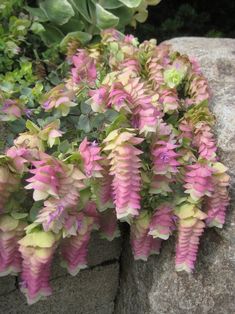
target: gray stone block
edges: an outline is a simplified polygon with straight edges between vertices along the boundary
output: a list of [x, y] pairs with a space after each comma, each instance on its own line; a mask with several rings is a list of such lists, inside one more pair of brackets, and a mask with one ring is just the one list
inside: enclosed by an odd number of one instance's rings
[[30, 306], [26, 304], [24, 296], [18, 291], [13, 292], [5, 296], [0, 297], [1, 313], [24, 314], [30, 313], [39, 314], [56, 314], [60, 313], [79, 314], [92, 314], [96, 313], [109, 314], [113, 314], [114, 302], [118, 286], [119, 272], [119, 266], [117, 262], [112, 264], [81, 271], [77, 276], [73, 277], [69, 275], [63, 275], [52, 280], [51, 283], [53, 287], [53, 295], [47, 299]]
[[4, 277], [0, 277], [0, 296], [7, 295], [7, 294], [12, 292], [12, 291], [16, 290], [16, 277], [14, 276], [8, 276]]

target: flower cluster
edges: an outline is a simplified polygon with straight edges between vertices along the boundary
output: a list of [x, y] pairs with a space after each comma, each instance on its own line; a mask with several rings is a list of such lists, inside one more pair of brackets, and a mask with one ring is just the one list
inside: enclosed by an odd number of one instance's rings
[[[88, 245], [94, 229], [101, 237], [111, 241], [120, 234], [117, 221], [126, 221], [130, 226], [130, 240], [134, 258], [146, 260], [152, 254], [159, 254], [162, 242], [176, 233], [176, 270], [194, 271], [200, 239], [206, 227], [223, 227], [228, 200], [229, 178], [217, 155], [216, 142], [212, 130], [214, 119], [208, 105], [210, 94], [207, 82], [195, 60], [171, 51], [169, 46], [162, 44], [158, 46], [154, 40], [146, 41], [141, 44], [132, 36], [126, 36], [112, 29], [102, 31], [102, 41], [78, 51], [67, 61], [71, 68], [67, 78], [44, 95], [39, 112], [46, 119], [38, 118], [39, 127], [31, 121], [26, 122], [27, 131], [19, 134], [13, 145], [0, 160], [0, 274], [21, 272], [21, 289], [30, 304], [51, 293], [49, 282], [51, 265], [55, 252], [59, 249], [63, 265], [73, 276], [87, 266]], [[4, 116], [19, 118], [22, 114], [18, 101], [7, 101], [8, 105], [3, 110]], [[15, 200], [19, 187], [23, 196], [33, 199], [28, 209], [26, 203]]]

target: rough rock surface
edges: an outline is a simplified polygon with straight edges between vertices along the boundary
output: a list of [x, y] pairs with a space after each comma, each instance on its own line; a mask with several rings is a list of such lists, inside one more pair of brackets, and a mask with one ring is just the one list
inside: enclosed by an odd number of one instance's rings
[[101, 239], [94, 233], [90, 244], [88, 260], [89, 267], [81, 272], [75, 277], [70, 276], [64, 269], [59, 266], [58, 258], [53, 265], [51, 283], [53, 290], [53, 295], [46, 300], [42, 301], [30, 306], [26, 305], [25, 297], [21, 294], [17, 288], [16, 278], [8, 276], [0, 279], [0, 313], [25, 314], [31, 313], [38, 314], [62, 314], [66, 313], [73, 314], [112, 314], [114, 310], [114, 303], [117, 293], [119, 281], [119, 259], [121, 247], [121, 239], [115, 239], [112, 243]]
[[235, 313], [235, 208], [234, 203], [235, 191], [235, 39], [181, 38], [176, 38], [167, 42], [173, 45], [174, 49], [197, 58], [205, 75], [208, 79], [213, 93], [213, 100], [211, 104], [211, 108], [217, 119], [216, 131], [221, 159], [228, 166], [232, 180], [231, 197], [232, 195], [231, 207], [227, 216], [226, 224], [223, 230], [213, 229], [206, 230], [201, 242], [201, 246], [195, 273], [191, 275], [184, 273], [176, 273], [174, 269], [174, 257], [175, 243], [174, 238], [166, 242], [160, 255], [151, 257], [148, 262], [134, 262], [132, 257], [127, 239], [123, 252], [121, 268], [122, 272], [118, 299], [115, 314], [205, 314], [228, 314]]

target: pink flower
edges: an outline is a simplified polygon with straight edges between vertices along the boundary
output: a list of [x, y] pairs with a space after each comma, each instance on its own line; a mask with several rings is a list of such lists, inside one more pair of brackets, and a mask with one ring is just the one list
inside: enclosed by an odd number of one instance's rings
[[196, 74], [198, 75], [202, 74], [200, 65], [199, 64], [197, 60], [198, 59], [192, 58], [194, 57], [189, 57], [190, 62], [192, 67], [192, 71]]
[[166, 141], [156, 140], [158, 141], [155, 141], [152, 147], [152, 151], [151, 151], [153, 162], [153, 170], [154, 174], [160, 175], [164, 175], [170, 178], [172, 174], [174, 174], [178, 172], [177, 167], [181, 164], [175, 159], [180, 155], [174, 152], [177, 147], [178, 146], [170, 142]]
[[174, 89], [167, 89], [165, 88], [160, 91], [160, 95], [159, 102], [162, 104], [164, 112], [171, 112], [177, 110], [179, 107], [179, 99], [177, 93], [178, 92]]
[[136, 59], [132, 57], [133, 58], [128, 58], [123, 60], [118, 66], [118, 69], [124, 73], [127, 72], [129, 72], [130, 76], [135, 77], [140, 74], [141, 69], [141, 65], [138, 59]]
[[53, 196], [48, 199], [44, 202], [44, 207], [40, 211], [37, 217], [36, 222], [41, 223], [45, 232], [50, 230], [57, 233], [64, 228], [64, 233], [69, 234], [74, 234], [74, 225], [76, 230], [76, 223], [73, 217], [71, 217], [69, 211], [77, 208], [79, 202], [80, 194], [80, 190], [85, 187], [83, 181], [86, 178], [82, 172], [76, 167], [71, 165], [63, 168], [63, 173], [58, 177], [58, 181], [57, 196]]
[[67, 116], [69, 112], [71, 107], [78, 105], [74, 102], [75, 98], [75, 91], [72, 89], [67, 89], [67, 88], [64, 84], [60, 84], [49, 91], [45, 96], [45, 100], [42, 106], [45, 111], [48, 112], [52, 110], [52, 109], [56, 109], [62, 116]]
[[192, 74], [188, 85], [188, 89], [187, 91], [189, 95], [190, 96], [186, 98], [185, 102], [187, 106], [199, 104], [203, 102], [203, 101], [207, 101], [209, 100], [211, 95], [207, 81], [203, 75]]
[[129, 34], [130, 35], [125, 35], [124, 40], [124, 42], [130, 44], [128, 43], [132, 44], [134, 40], [135, 42], [136, 39], [133, 35]]
[[68, 238], [63, 240], [61, 250], [62, 257], [63, 259], [62, 266], [64, 266], [73, 277], [82, 269], [86, 268], [87, 262], [88, 243], [89, 243], [91, 232], [93, 228], [94, 222], [94, 218], [86, 216], [82, 213], [77, 214], [78, 225], [77, 236], [72, 236]]
[[210, 227], [216, 226], [217, 227], [222, 228], [223, 225], [225, 221], [225, 216], [227, 208], [229, 204], [229, 198], [228, 189], [230, 178], [225, 172], [228, 169], [219, 163], [216, 163], [220, 165], [222, 169], [216, 169], [216, 173], [213, 176], [212, 181], [213, 179], [214, 190], [211, 196], [207, 197], [206, 197], [204, 205], [205, 205], [205, 209], [207, 210], [207, 214], [208, 216], [206, 220], [207, 225]]
[[29, 171], [34, 176], [26, 180], [29, 184], [24, 188], [34, 190], [33, 197], [35, 201], [47, 199], [46, 198], [50, 195], [58, 197], [59, 187], [59, 177], [63, 174], [63, 170], [61, 164], [55, 159], [45, 154], [45, 160], [34, 161], [33, 164], [35, 168]]
[[49, 284], [50, 274], [50, 270], [53, 257], [57, 244], [55, 236], [50, 232], [46, 233], [42, 231], [33, 231], [25, 236], [24, 238], [19, 241], [20, 246], [19, 250], [21, 253], [23, 260], [20, 287], [21, 291], [26, 295], [28, 303], [32, 304], [36, 302], [40, 299], [48, 296], [53, 292]]
[[160, 87], [164, 85], [164, 78], [163, 74], [164, 70], [164, 67], [170, 63], [169, 52], [169, 46], [164, 44], [162, 44], [158, 46], [155, 46], [148, 60], [146, 65], [148, 72], [149, 80], [151, 81], [153, 90], [158, 90], [159, 88]]
[[135, 120], [134, 127], [137, 127], [140, 131], [140, 133], [144, 133], [146, 135], [150, 133], [156, 133], [157, 121], [160, 116], [160, 113], [158, 109], [152, 105], [152, 97], [150, 96], [142, 96], [136, 101], [137, 105], [135, 109], [134, 110], [134, 117], [133, 117]]
[[153, 238], [159, 238], [165, 240], [167, 240], [174, 229], [175, 228], [174, 219], [175, 221], [174, 216], [172, 212], [172, 207], [166, 204], [163, 204], [156, 209], [154, 214], [152, 218], [151, 219], [149, 227], [149, 235], [153, 236]]
[[21, 264], [22, 260], [20, 255], [18, 241], [23, 237], [24, 233], [24, 229], [27, 224], [22, 221], [16, 220], [8, 214], [4, 215], [0, 215], [0, 275], [5, 276], [10, 274], [13, 275], [21, 271]]
[[125, 90], [130, 94], [131, 98], [131, 104], [130, 108], [132, 111], [132, 125], [140, 130], [140, 133], [144, 133], [146, 135], [150, 133], [156, 133], [157, 123], [161, 114], [159, 110], [155, 105], [153, 99], [154, 97], [150, 93], [146, 86], [141, 82], [139, 78], [135, 78], [129, 81], [128, 86], [125, 86]]
[[47, 141], [49, 147], [52, 147], [59, 144], [59, 139], [62, 135], [64, 133], [59, 130], [60, 126], [60, 120], [56, 120], [48, 124], [40, 131], [39, 136], [42, 140]]
[[185, 180], [186, 184], [184, 185], [185, 189], [185, 193], [189, 193], [193, 200], [198, 200], [205, 195], [210, 196], [213, 191], [212, 176], [213, 172], [213, 168], [209, 167], [208, 165], [204, 165], [197, 163], [195, 163], [195, 164], [187, 166], [186, 169]]
[[89, 56], [88, 52], [84, 49], [80, 49], [77, 54], [72, 57], [73, 66], [74, 66], [71, 71], [72, 77], [73, 82], [76, 84], [82, 83], [86, 83], [91, 86], [94, 85], [95, 81], [97, 77], [97, 73], [95, 64], [95, 60], [91, 57]]
[[97, 89], [89, 91], [89, 96], [91, 96], [91, 97], [87, 102], [91, 107], [94, 112], [105, 112], [107, 108], [108, 99], [109, 93], [109, 87], [105, 85]]
[[131, 241], [132, 250], [134, 257], [135, 260], [142, 260], [147, 261], [148, 257], [152, 254], [158, 254], [160, 250], [161, 244], [162, 239], [153, 239], [153, 238], [149, 233], [150, 216], [146, 211], [142, 211], [140, 215], [134, 220], [132, 225], [131, 226], [131, 237], [130, 241]]
[[12, 163], [17, 172], [22, 174], [24, 171], [25, 173], [28, 168], [28, 166], [31, 161], [35, 160], [37, 156], [36, 155], [34, 151], [26, 148], [18, 148], [14, 146], [13, 146], [6, 151], [6, 156], [10, 157], [12, 159]]
[[86, 137], [82, 142], [79, 147], [79, 151], [82, 157], [85, 174], [89, 177], [93, 176], [94, 177], [102, 177], [101, 173], [102, 168], [100, 164], [100, 160], [103, 158], [100, 155], [100, 150], [102, 150], [98, 147], [98, 143], [94, 142], [89, 142]]
[[124, 86], [121, 84], [123, 83], [114, 83], [111, 88], [111, 90], [109, 94], [109, 99], [107, 105], [107, 107], [113, 107], [115, 110], [120, 111], [121, 109], [125, 109], [126, 112], [131, 112], [131, 109], [130, 109], [132, 101], [131, 97], [129, 93], [125, 91]]
[[117, 218], [127, 220], [132, 216], [138, 215], [140, 207], [140, 193], [141, 181], [140, 172], [141, 162], [138, 156], [143, 153], [133, 145], [139, 145], [143, 140], [143, 139], [135, 137], [135, 134], [126, 131], [122, 132], [115, 130], [108, 135], [104, 142], [106, 146], [103, 150], [111, 150], [111, 151], [108, 157], [111, 166], [110, 173], [113, 177], [113, 191], [114, 203], [116, 207]]
[[195, 127], [194, 133], [193, 144], [197, 149], [198, 147], [199, 156], [207, 160], [215, 161], [216, 159], [216, 150], [217, 150], [215, 141], [214, 136], [211, 132], [211, 130], [210, 126], [209, 126], [204, 123], [198, 123]]
[[179, 135], [183, 138], [187, 138], [191, 140], [192, 140], [193, 136], [193, 126], [190, 122], [186, 120], [182, 120], [179, 124], [179, 130], [181, 131], [181, 135]]
[[188, 226], [188, 227], [181, 224], [179, 225], [178, 232], [179, 232], [177, 245], [176, 248], [176, 270], [179, 271], [185, 270], [187, 272], [192, 272], [194, 269], [194, 265], [196, 260], [199, 243], [199, 240], [204, 231], [205, 225], [206, 224], [198, 219], [196, 219], [196, 221], [192, 226]]
[[20, 104], [18, 100], [5, 99], [2, 109], [2, 112], [6, 114], [7, 116], [8, 117], [3, 117], [3, 120], [8, 120], [13, 121], [21, 117], [24, 113], [24, 109], [23, 105]]

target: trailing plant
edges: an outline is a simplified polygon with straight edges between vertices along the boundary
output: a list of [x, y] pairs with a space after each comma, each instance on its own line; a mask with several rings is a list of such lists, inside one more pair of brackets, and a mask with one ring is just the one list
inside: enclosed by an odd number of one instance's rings
[[[132, 35], [124, 35], [116, 30], [109, 29], [101, 32], [102, 41], [79, 50], [72, 56], [68, 56], [66, 61], [70, 67], [68, 76], [40, 98], [40, 108], [32, 112], [25, 125], [26, 129], [15, 138], [14, 143], [0, 159], [0, 247], [0, 269], [2, 275], [19, 273], [21, 289], [30, 304], [52, 293], [49, 281], [51, 264], [56, 251], [60, 250], [62, 265], [74, 276], [87, 265], [88, 244], [93, 230], [97, 230], [103, 238], [111, 240], [120, 234], [118, 221], [130, 224], [130, 239], [134, 258], [146, 260], [150, 255], [159, 253], [162, 242], [167, 240], [172, 234], [176, 234], [176, 270], [191, 272], [194, 268], [200, 239], [206, 227], [223, 227], [228, 199], [229, 178], [226, 167], [218, 160], [216, 143], [212, 130], [214, 118], [208, 107], [210, 92], [207, 81], [201, 71], [197, 61], [172, 50], [167, 44], [156, 45], [155, 39], [140, 44]], [[20, 100], [3, 91], [1, 112], [4, 120], [21, 119], [25, 112]]]

